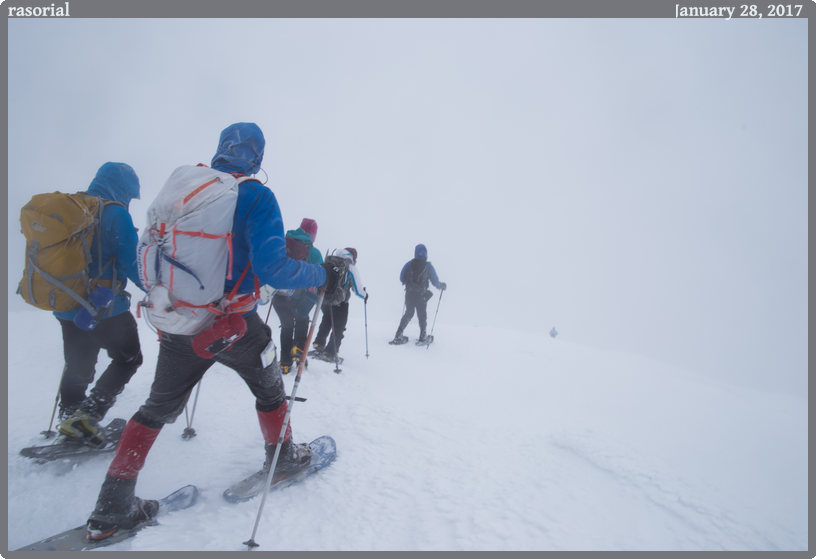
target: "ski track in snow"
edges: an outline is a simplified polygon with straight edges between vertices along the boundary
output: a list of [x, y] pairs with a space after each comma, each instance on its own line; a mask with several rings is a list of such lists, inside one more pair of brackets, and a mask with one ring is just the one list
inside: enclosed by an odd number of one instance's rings
[[[437, 334], [431, 348], [387, 345], [393, 326], [369, 320], [370, 358], [365, 358], [362, 326], [351, 319], [341, 351], [346, 360], [339, 375], [332, 364], [312, 360], [302, 379], [291, 416], [295, 441], [304, 443], [326, 433], [336, 440], [339, 454], [332, 465], [303, 482], [269, 496], [255, 538], [263, 550], [593, 550], [807, 549], [806, 522], [788, 526], [761, 502], [751, 502], [748, 487], [740, 498], [719, 489], [715, 471], [687, 471], [649, 449], [665, 439], [648, 430], [632, 430], [646, 414], [659, 433], [677, 428], [674, 410], [659, 412], [671, 401], [663, 392], [679, 392], [678, 399], [733, 406], [722, 414], [743, 414], [748, 407], [734, 407], [734, 394], [714, 387], [701, 391], [697, 379], [676, 379], [656, 373], [651, 363], [507, 331], [449, 326]], [[228, 485], [257, 470], [264, 460], [263, 445], [251, 394], [235, 372], [215, 364], [204, 377], [193, 423], [198, 436], [184, 442], [185, 415], [163, 428], [140, 475], [136, 495], [157, 499], [191, 482], [201, 489], [200, 501], [191, 509], [163, 516], [159, 524], [112, 548], [116, 550], [173, 550], [238, 551], [251, 536], [261, 499], [228, 505], [220, 495]], [[74, 466], [58, 463], [36, 465], [18, 455], [20, 448], [43, 441], [38, 434], [50, 414], [62, 358], [57, 321], [34, 312], [9, 318], [9, 371], [29, 370], [26, 378], [9, 374], [9, 550], [84, 522], [92, 508], [112, 455], [96, 456]], [[140, 324], [145, 362], [105, 419], [129, 418], [141, 404], [151, 383], [158, 348], [154, 334]], [[768, 398], [763, 418], [789, 417], [776, 428], [770, 423], [766, 437], [802, 424], [808, 406], [790, 408]], [[722, 437], [742, 436], [752, 444], [770, 444], [770, 439], [723, 428]], [[767, 477], [767, 470], [756, 470], [767, 482], [794, 496], [786, 479]], [[519, 345], [512, 360], [484, 348]], [[752, 465], [722, 454], [727, 467], [750, 469]], [[693, 450], [664, 443], [661, 448], [682, 457]], [[38, 367], [27, 369], [33, 351], [41, 354]], [[806, 499], [789, 498], [799, 510], [807, 511]], [[294, 373], [283, 377], [290, 395]], [[42, 349], [40, 335], [56, 342]], [[806, 440], [806, 427], [790, 440]], [[621, 411], [632, 408], [634, 421]]]

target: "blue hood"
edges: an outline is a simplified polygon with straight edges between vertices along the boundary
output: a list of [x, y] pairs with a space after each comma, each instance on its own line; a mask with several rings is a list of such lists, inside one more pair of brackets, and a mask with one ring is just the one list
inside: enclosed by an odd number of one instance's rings
[[100, 167], [87, 192], [93, 195], [100, 196], [105, 199], [122, 203], [127, 209], [131, 200], [140, 198], [140, 187], [139, 180], [134, 170], [129, 165], [122, 163], [108, 162]]
[[236, 123], [223, 130], [221, 134], [217, 151], [211, 162], [211, 167], [223, 172], [238, 173], [245, 175], [255, 175], [260, 169], [264, 154], [265, 140], [261, 130], [255, 123]]
[[426, 260], [427, 260], [427, 251], [426, 247], [422, 244], [418, 244], [415, 248], [415, 258], [420, 258]]

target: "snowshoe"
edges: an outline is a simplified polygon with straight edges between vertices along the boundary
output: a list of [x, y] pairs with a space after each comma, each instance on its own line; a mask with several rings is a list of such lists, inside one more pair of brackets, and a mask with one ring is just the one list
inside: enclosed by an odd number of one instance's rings
[[345, 360], [341, 357], [334, 356], [327, 353], [321, 353], [313, 358], [318, 359], [327, 362], [331, 363], [340, 364]]
[[21, 450], [19, 455], [34, 459], [39, 465], [51, 461], [68, 459], [76, 461], [98, 454], [115, 451], [127, 422], [121, 418], [117, 418], [103, 428], [104, 432], [104, 444], [96, 447], [74, 441], [62, 435], [51, 445], [28, 447]]
[[[131, 529], [120, 528], [104, 539], [88, 539], [88, 525], [85, 524], [22, 547], [16, 551], [82, 551], [107, 547], [135, 536], [142, 527], [158, 523], [155, 517], [161, 517], [168, 513], [188, 508], [197, 503], [198, 491], [195, 486], [188, 485], [158, 501], [158, 506], [153, 518]], [[145, 501], [144, 509], [152, 508], [155, 501]], [[94, 527], [102, 527], [98, 525]]]
[[[273, 491], [284, 488], [296, 483], [329, 465], [334, 459], [336, 455], [336, 446], [334, 440], [328, 436], [322, 436], [309, 443], [311, 454], [310, 461], [306, 467], [274, 479], [268, 490]], [[262, 493], [265, 487], [268, 473], [268, 469], [263, 469], [233, 485], [224, 492], [224, 497], [228, 502], [235, 503], [246, 501]]]
[[433, 341], [435, 337], [428, 335], [430, 336], [425, 336], [417, 340], [416, 343], [417, 346], [426, 346], [430, 345]]
[[394, 345], [401, 345], [407, 343], [410, 339], [406, 336], [402, 335], [394, 337], [394, 340], [390, 341], [389, 340], [389, 344]]

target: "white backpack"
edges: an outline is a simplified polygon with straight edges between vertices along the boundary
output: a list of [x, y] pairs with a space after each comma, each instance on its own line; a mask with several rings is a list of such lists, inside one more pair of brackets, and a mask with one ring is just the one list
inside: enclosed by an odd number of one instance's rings
[[229, 308], [232, 302], [224, 293], [225, 280], [231, 271], [232, 257], [232, 227], [237, 201], [239, 184], [252, 177], [236, 178], [229, 174], [201, 166], [181, 166], [173, 172], [149, 208], [147, 214], [147, 230], [142, 234], [137, 251], [138, 268], [141, 281], [148, 294], [140, 306], [145, 308], [146, 318], [156, 329], [166, 333], [189, 335], [197, 334], [214, 322], [218, 315], [247, 309]]

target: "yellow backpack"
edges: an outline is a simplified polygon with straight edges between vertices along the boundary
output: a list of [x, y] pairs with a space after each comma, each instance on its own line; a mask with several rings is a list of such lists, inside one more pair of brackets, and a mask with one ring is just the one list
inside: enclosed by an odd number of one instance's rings
[[[44, 310], [64, 312], [83, 306], [92, 309], [87, 299], [89, 294], [99, 281], [101, 275], [114, 260], [110, 260], [94, 279], [90, 278], [88, 267], [93, 260], [91, 248], [95, 234], [99, 231], [104, 206], [110, 204], [122, 204], [83, 193], [69, 194], [56, 192], [36, 195], [22, 208], [20, 218], [21, 230], [27, 242], [24, 274], [17, 291], [27, 303]], [[100, 264], [102, 257], [101, 234], [97, 234], [97, 254]]]

